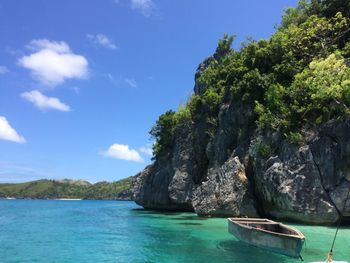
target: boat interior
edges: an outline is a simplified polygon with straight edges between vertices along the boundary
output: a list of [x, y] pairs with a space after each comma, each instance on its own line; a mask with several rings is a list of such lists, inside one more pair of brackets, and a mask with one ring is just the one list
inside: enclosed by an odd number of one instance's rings
[[283, 234], [290, 235], [298, 235], [299, 233], [292, 229], [288, 228], [282, 224], [271, 220], [265, 219], [259, 219], [239, 218], [232, 218], [231, 220], [236, 223], [239, 224], [247, 226], [261, 230], [264, 230]]

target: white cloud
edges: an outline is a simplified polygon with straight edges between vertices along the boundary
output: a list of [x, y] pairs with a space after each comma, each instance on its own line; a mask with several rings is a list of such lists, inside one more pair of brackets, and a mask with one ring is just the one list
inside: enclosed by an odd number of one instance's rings
[[154, 10], [155, 6], [154, 2], [151, 0], [131, 0], [131, 7], [132, 9], [140, 11], [145, 17], [147, 17], [151, 16]]
[[37, 107], [42, 110], [55, 109], [61, 111], [67, 112], [70, 111], [70, 107], [67, 105], [61, 102], [58, 98], [52, 97], [48, 97], [36, 90], [33, 90], [33, 91], [21, 93], [21, 97], [32, 103]]
[[87, 37], [90, 40], [94, 43], [110, 49], [116, 49], [118, 48], [111, 39], [106, 36], [102, 34], [95, 34], [97, 35], [88, 34]]
[[4, 66], [0, 65], [0, 74], [5, 74], [9, 72], [8, 68]]
[[125, 81], [129, 86], [133, 88], [137, 88], [138, 86], [137, 82], [135, 81], [137, 80], [131, 79], [126, 78]]
[[154, 155], [153, 154], [153, 152], [152, 148], [148, 147], [140, 147], [139, 150], [141, 152], [150, 156]]
[[17, 133], [15, 129], [11, 127], [6, 118], [2, 116], [0, 116], [0, 139], [5, 140], [11, 141], [19, 143], [24, 143], [27, 141], [22, 136]]
[[112, 144], [108, 149], [108, 150], [102, 153], [105, 156], [111, 157], [112, 158], [125, 160], [137, 162], [142, 162], [144, 161], [140, 155], [136, 150], [132, 149], [130, 149], [128, 145], [118, 144]]
[[20, 66], [24, 67], [30, 70], [33, 77], [45, 85], [52, 87], [62, 84], [68, 79], [83, 79], [88, 77], [88, 62], [84, 56], [74, 54], [71, 50], [67, 43], [63, 42], [50, 41], [46, 39], [40, 39], [38, 40], [32, 40], [28, 46], [29, 49], [33, 51], [33, 53], [27, 56], [20, 58], [18, 62]]

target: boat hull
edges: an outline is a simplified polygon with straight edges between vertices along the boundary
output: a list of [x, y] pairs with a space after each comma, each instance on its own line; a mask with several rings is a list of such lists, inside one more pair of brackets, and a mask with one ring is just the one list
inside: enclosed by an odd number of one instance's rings
[[292, 236], [283, 235], [279, 235], [274, 233], [270, 233], [267, 231], [261, 231], [261, 230], [249, 227], [242, 227], [241, 225], [233, 223], [229, 218], [228, 223], [228, 231], [241, 241], [257, 247], [265, 249], [288, 256], [297, 258], [301, 256], [300, 255], [305, 239], [303, 238]]

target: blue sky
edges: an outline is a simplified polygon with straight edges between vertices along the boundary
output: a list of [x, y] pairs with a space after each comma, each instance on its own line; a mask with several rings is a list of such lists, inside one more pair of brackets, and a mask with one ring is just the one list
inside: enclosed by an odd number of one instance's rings
[[255, 39], [267, 38], [275, 31], [274, 26], [279, 23], [284, 9], [296, 5], [297, 0], [243, 1], [221, 0], [179, 0], [173, 1], [155, 0], [0, 0], [0, 182], [19, 182], [46, 178], [59, 179], [64, 178], [83, 179], [93, 182], [104, 180], [113, 181], [135, 174], [151, 162], [149, 152], [151, 147], [148, 132], [160, 114], [169, 109], [177, 109], [192, 93], [194, 82], [194, 74], [198, 64], [215, 50], [218, 40], [226, 33], [237, 35], [234, 45], [236, 50], [249, 35]]

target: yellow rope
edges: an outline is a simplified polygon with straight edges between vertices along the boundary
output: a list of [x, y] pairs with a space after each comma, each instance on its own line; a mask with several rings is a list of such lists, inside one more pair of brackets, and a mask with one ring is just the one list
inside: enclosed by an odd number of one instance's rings
[[327, 255], [326, 262], [327, 263], [331, 263], [333, 260], [332, 261], [333, 253], [331, 250]]
[[347, 202], [350, 197], [350, 187], [346, 197], [344, 201], [343, 209], [340, 212], [340, 216], [338, 222], [338, 223], [335, 234], [333, 240], [331, 248], [327, 256], [326, 263], [330, 263], [334, 261], [332, 260], [333, 254], [333, 250], [335, 243], [338, 232], [341, 224], [342, 220], [346, 207]]

